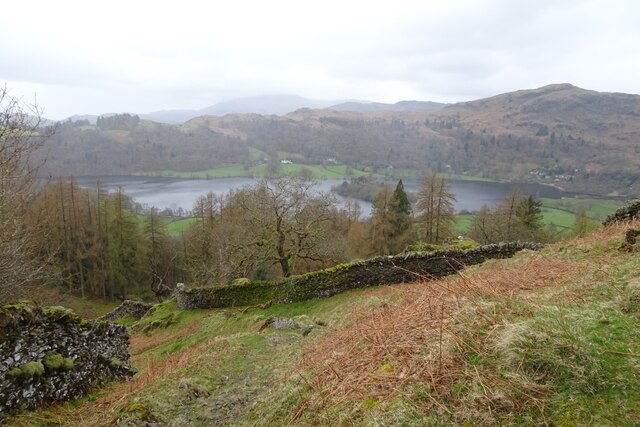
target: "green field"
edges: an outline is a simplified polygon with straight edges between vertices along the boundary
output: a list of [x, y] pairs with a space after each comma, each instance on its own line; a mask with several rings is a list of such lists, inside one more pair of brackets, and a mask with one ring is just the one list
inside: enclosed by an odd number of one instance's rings
[[[553, 224], [562, 231], [569, 231], [573, 229], [576, 218], [576, 214], [582, 210], [586, 212], [587, 216], [596, 222], [600, 222], [610, 214], [625, 203], [618, 200], [595, 199], [575, 197], [577, 198], [568, 198], [556, 199], [542, 198], [543, 205], [542, 210], [544, 224], [547, 226]], [[473, 219], [473, 215], [457, 215], [454, 230], [461, 233], [468, 232]]]
[[549, 208], [543, 206], [542, 211], [544, 224], [548, 225], [552, 223], [559, 228], [567, 230], [572, 229], [575, 222], [575, 214], [561, 210], [557, 209]]
[[574, 197], [572, 198], [551, 199], [545, 198], [541, 199], [545, 207], [562, 210], [574, 213], [585, 211], [588, 217], [597, 221], [603, 221], [608, 215], [612, 213], [617, 209], [625, 204], [625, 202], [620, 200], [586, 198], [578, 197]]
[[194, 178], [198, 179], [205, 178], [245, 177], [253, 175], [252, 168], [246, 168], [242, 165], [238, 164], [229, 164], [210, 169], [197, 171], [186, 171], [166, 170], [150, 172], [143, 172], [135, 175], [158, 177]]
[[473, 215], [467, 214], [462, 215], [456, 215], [456, 221], [454, 227], [454, 231], [461, 233], [466, 233], [470, 231], [471, 225], [473, 221]]
[[196, 218], [180, 218], [167, 223], [166, 231], [167, 229], [167, 234], [173, 237], [179, 236], [191, 226], [196, 220]]
[[[228, 164], [205, 170], [195, 171], [186, 171], [166, 170], [150, 172], [143, 172], [135, 175], [156, 177], [201, 178], [251, 177], [264, 177], [269, 175], [266, 164], [261, 164], [249, 167], [239, 164]], [[361, 170], [351, 168], [345, 165], [311, 165], [292, 163], [294, 164], [279, 164], [279, 175], [292, 176], [306, 176], [316, 179], [345, 179], [354, 177], [369, 176], [368, 172]], [[258, 157], [262, 155], [259, 150], [255, 150], [251, 155]], [[381, 175], [373, 175], [376, 177], [381, 177]]]

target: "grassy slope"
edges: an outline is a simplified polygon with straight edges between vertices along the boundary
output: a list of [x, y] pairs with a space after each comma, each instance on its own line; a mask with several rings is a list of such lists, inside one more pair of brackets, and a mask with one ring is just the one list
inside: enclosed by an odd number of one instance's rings
[[[171, 301], [161, 306], [151, 318], [132, 324], [131, 354], [140, 372], [131, 383], [115, 384], [78, 401], [20, 416], [10, 421], [20, 425], [70, 424], [103, 425], [115, 419], [156, 419], [179, 425], [245, 424], [250, 425], [365, 425], [494, 424], [498, 423], [575, 425], [584, 424], [637, 425], [640, 421], [640, 380], [638, 366], [640, 350], [640, 267], [635, 254], [617, 252], [625, 227], [621, 227], [569, 242], [559, 243], [539, 253], [524, 252], [512, 260], [494, 261], [465, 271], [462, 276], [434, 282], [356, 291], [325, 299], [265, 308], [179, 311]], [[302, 324], [327, 323], [304, 338], [296, 331], [257, 331], [265, 319], [272, 315], [295, 318]]]
[[[215, 178], [238, 177], [261, 177], [268, 176], [267, 168], [265, 164], [261, 164], [249, 167], [238, 164], [229, 164], [205, 170], [195, 171], [183, 171], [167, 170], [151, 172], [145, 172], [138, 174], [145, 176], [169, 177], [190, 178]], [[308, 165], [295, 163], [293, 164], [281, 164], [279, 168], [279, 174], [289, 176], [302, 176], [305, 169], [313, 179], [341, 179], [364, 176], [370, 176], [368, 172], [356, 169], [349, 168], [345, 165]], [[251, 156], [258, 156], [259, 149]], [[378, 178], [382, 175], [374, 175]]]
[[82, 298], [78, 295], [67, 292], [61, 292], [53, 287], [38, 288], [38, 292], [33, 299], [43, 306], [62, 306], [70, 308], [83, 317], [89, 319], [93, 319], [102, 316], [115, 308], [121, 304], [119, 300], [112, 302], [97, 298]]
[[175, 237], [175, 236], [179, 236], [188, 229], [191, 225], [198, 220], [195, 218], [180, 218], [169, 222], [167, 224], [166, 230], [168, 235]]
[[597, 199], [577, 197], [575, 198], [552, 199], [546, 198], [541, 199], [545, 207], [552, 209], [561, 210], [575, 214], [581, 211], [585, 211], [588, 217], [598, 221], [602, 221], [610, 214], [626, 203], [618, 200]]

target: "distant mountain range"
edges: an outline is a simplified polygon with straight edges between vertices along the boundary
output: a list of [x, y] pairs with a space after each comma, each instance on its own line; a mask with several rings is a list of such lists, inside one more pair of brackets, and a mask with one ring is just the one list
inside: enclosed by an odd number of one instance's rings
[[[198, 115], [181, 125], [168, 125], [146, 120], [135, 121], [122, 116], [96, 126], [82, 126], [72, 123], [61, 123], [49, 146], [50, 154], [42, 171], [53, 176], [70, 175], [108, 175], [163, 171], [200, 171], [233, 165], [249, 174], [265, 160], [292, 160], [299, 165], [341, 164], [376, 174], [418, 174], [431, 170], [493, 179], [541, 182], [588, 194], [636, 195], [640, 193], [640, 95], [598, 92], [579, 88], [569, 84], [554, 84], [535, 89], [521, 90], [474, 101], [448, 105], [411, 101], [389, 104], [351, 102], [334, 104], [324, 108], [310, 108], [304, 98], [286, 96], [247, 98], [217, 105], [198, 111]], [[281, 113], [288, 109], [295, 111], [284, 115], [262, 115], [266, 112]], [[258, 111], [263, 114], [246, 114]]]
[[[144, 114], [137, 114], [142, 119], [151, 120], [161, 123], [180, 124], [196, 117], [205, 116], [223, 116], [229, 114], [237, 114], [284, 115], [303, 108], [320, 109], [327, 108], [339, 111], [364, 112], [379, 111], [424, 111], [440, 109], [446, 105], [442, 103], [414, 101], [402, 101], [392, 104], [363, 101], [312, 100], [295, 95], [281, 94], [283, 95], [269, 95], [240, 98], [222, 102], [197, 110], [162, 110]], [[73, 121], [87, 120], [92, 124], [96, 123], [98, 115], [75, 115], [69, 118]], [[116, 113], [108, 113], [101, 116], [111, 116]]]

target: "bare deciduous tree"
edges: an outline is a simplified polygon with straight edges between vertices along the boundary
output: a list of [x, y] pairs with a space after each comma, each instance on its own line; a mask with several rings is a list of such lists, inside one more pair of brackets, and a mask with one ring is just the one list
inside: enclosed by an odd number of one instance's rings
[[314, 195], [312, 181], [295, 178], [281, 178], [277, 179], [265, 180], [255, 186], [236, 193], [232, 198], [232, 202], [238, 203], [242, 207], [246, 239], [237, 247], [249, 259], [266, 264], [275, 264], [279, 266], [284, 277], [290, 276], [295, 270], [296, 263], [301, 262], [323, 264], [330, 260], [335, 260], [335, 254], [325, 243], [327, 230], [325, 226], [334, 216], [334, 199], [328, 195]]
[[31, 155], [42, 146], [51, 133], [51, 129], [42, 129], [41, 110], [35, 105], [27, 105], [20, 99], [12, 96], [4, 86], [0, 91], [0, 302], [15, 299], [25, 295], [26, 288], [42, 276], [45, 264], [38, 261], [37, 243], [33, 232], [25, 227], [24, 218], [28, 203], [33, 193], [37, 166], [30, 162]]

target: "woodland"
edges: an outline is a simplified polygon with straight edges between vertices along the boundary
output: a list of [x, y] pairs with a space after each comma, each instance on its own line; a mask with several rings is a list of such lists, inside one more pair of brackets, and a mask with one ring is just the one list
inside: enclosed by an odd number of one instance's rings
[[[241, 280], [285, 277], [367, 257], [433, 249], [444, 244], [485, 244], [510, 240], [549, 241], [557, 238], [557, 232], [543, 225], [540, 200], [513, 191], [497, 207], [483, 207], [470, 220], [466, 242], [461, 243], [455, 230], [454, 197], [438, 170], [466, 168], [455, 159], [473, 159], [474, 164], [482, 164], [484, 158], [500, 163], [493, 146], [506, 156], [510, 147], [525, 157], [534, 157], [541, 138], [561, 153], [568, 142], [541, 128], [533, 136], [508, 136], [515, 146], [495, 138], [475, 140], [474, 132], [467, 132], [461, 147], [442, 136], [460, 131], [463, 121], [457, 115], [410, 122], [382, 116], [344, 119], [331, 112], [300, 111], [290, 118], [247, 116], [194, 119], [183, 127], [147, 122], [132, 114], [101, 117], [94, 126], [85, 121], [64, 122], [53, 128], [40, 125], [38, 111], [3, 93], [2, 157], [3, 165], [1, 295], [3, 300], [33, 293], [34, 287], [49, 286], [64, 292], [113, 300], [130, 298], [160, 299], [170, 294], [179, 282], [195, 286], [218, 286]], [[36, 174], [61, 168], [80, 171], [120, 173], [161, 168], [211, 167], [210, 158], [221, 162], [264, 162], [277, 173], [282, 155], [309, 162], [345, 161], [360, 169], [373, 171], [394, 165], [423, 175], [418, 193], [409, 197], [400, 178], [395, 188], [359, 177], [337, 189], [373, 201], [373, 214], [365, 219], [356, 200], [339, 207], [332, 195], [311, 192], [313, 183], [306, 177], [272, 177], [223, 195], [211, 193], [201, 196], [192, 208], [192, 217], [179, 232], [169, 231], [167, 213], [153, 209], [141, 210], [122, 188], [108, 193], [98, 179], [95, 191], [79, 187], [73, 178], [42, 181]], [[571, 233], [582, 234], [592, 228], [594, 223], [581, 212]], [[318, 136], [308, 140], [299, 136], [300, 129]], [[43, 153], [65, 153], [43, 160]], [[254, 132], [261, 135], [260, 140], [249, 137]], [[292, 119], [301, 115], [309, 116], [304, 120]], [[367, 144], [359, 146], [364, 134]], [[583, 147], [579, 139], [572, 146]]]

